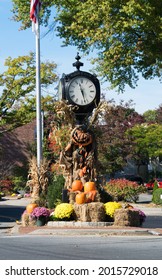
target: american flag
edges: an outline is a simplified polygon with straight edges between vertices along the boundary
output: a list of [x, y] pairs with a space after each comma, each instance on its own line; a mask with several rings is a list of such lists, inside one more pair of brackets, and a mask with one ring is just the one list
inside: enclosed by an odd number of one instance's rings
[[30, 18], [35, 24], [37, 21], [37, 10], [38, 6], [40, 3], [40, 1], [38, 0], [31, 0], [30, 11]]
[[41, 3], [40, 0], [31, 0], [30, 11], [30, 18], [32, 21], [32, 31], [35, 32], [36, 35], [38, 32], [38, 15]]

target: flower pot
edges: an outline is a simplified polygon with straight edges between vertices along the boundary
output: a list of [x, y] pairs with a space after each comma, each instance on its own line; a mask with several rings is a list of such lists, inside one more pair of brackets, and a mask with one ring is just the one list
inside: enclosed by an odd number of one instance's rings
[[38, 226], [44, 226], [46, 222], [46, 217], [39, 217], [38, 219], [37, 217], [36, 224]]

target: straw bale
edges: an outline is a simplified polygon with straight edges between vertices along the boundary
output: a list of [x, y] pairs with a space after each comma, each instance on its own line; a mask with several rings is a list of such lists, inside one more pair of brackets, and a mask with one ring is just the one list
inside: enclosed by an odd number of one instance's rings
[[104, 221], [105, 219], [105, 213], [104, 204], [100, 202], [90, 202], [92, 203], [78, 204], [74, 203], [74, 208], [75, 216], [76, 220], [83, 222], [97, 222]]
[[140, 225], [140, 217], [138, 212], [137, 211], [133, 211], [129, 209], [117, 209], [114, 214], [114, 226], [130, 226], [139, 227]]
[[25, 212], [25, 213], [22, 214], [21, 218], [22, 226], [24, 227], [29, 226], [33, 226], [37, 223], [36, 222], [31, 216], [31, 215]]

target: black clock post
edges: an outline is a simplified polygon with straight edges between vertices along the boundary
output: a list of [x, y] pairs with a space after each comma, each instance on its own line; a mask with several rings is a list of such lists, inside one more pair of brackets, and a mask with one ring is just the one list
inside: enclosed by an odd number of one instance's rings
[[[83, 185], [87, 182], [95, 182], [97, 177], [96, 166], [97, 159], [96, 146], [95, 136], [92, 130], [88, 126], [88, 119], [91, 115], [93, 111], [98, 105], [100, 101], [100, 85], [99, 81], [96, 76], [88, 72], [82, 71], [79, 69], [84, 65], [80, 60], [79, 54], [77, 54], [75, 63], [73, 65], [77, 70], [69, 74], [63, 74], [63, 75], [59, 82], [59, 86], [58, 90], [59, 96], [59, 100], [66, 101], [67, 105], [71, 106], [72, 109], [75, 114], [76, 122], [75, 126], [72, 129], [69, 143], [68, 144], [65, 149], [61, 151], [60, 158], [60, 164], [64, 166], [65, 188], [63, 191], [63, 201], [67, 203], [67, 193], [69, 193], [69, 198], [71, 203], [73, 198], [75, 202], [74, 193], [67, 191], [72, 188], [72, 183], [77, 180], [81, 181]], [[95, 201], [99, 198], [95, 195], [92, 200]]]
[[73, 63], [73, 66], [76, 67], [76, 71], [73, 72], [69, 74], [63, 74], [62, 77], [59, 82], [58, 95], [59, 93], [59, 100], [64, 100], [68, 102], [68, 104], [72, 105], [78, 124], [85, 122], [85, 118], [89, 117], [92, 113], [92, 112], [98, 105], [100, 101], [100, 85], [99, 81], [96, 76], [88, 72], [82, 71], [80, 69], [84, 64], [80, 61], [80, 57], [78, 53], [76, 57], [76, 62]]

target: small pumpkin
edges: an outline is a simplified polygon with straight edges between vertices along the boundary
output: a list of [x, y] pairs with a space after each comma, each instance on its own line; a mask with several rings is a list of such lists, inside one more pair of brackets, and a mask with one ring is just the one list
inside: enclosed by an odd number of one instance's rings
[[77, 194], [75, 198], [75, 202], [78, 204], [84, 204], [86, 199], [85, 193], [83, 192], [81, 192]]
[[34, 208], [38, 207], [39, 206], [35, 203], [31, 203], [27, 205], [26, 208], [27, 213], [30, 214], [33, 212]]
[[83, 189], [83, 185], [81, 181], [79, 180], [74, 180], [72, 183], [72, 191], [81, 191]]
[[86, 182], [84, 185], [84, 192], [90, 192], [96, 190], [96, 186], [95, 182], [88, 181], [90, 182]]

